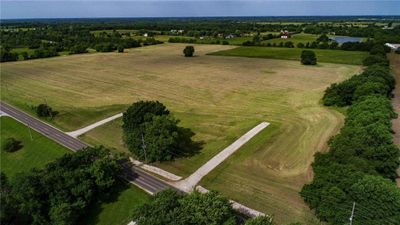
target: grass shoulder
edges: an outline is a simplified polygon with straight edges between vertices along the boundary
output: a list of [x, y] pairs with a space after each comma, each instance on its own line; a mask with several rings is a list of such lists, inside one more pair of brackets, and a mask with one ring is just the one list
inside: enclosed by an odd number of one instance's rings
[[28, 171], [33, 168], [42, 168], [48, 163], [69, 152], [69, 150], [31, 129], [33, 141], [30, 136], [29, 128], [9, 117], [2, 116], [0, 119], [1, 123], [1, 140], [2, 146], [6, 139], [12, 137], [20, 141], [23, 147], [16, 151], [11, 153], [3, 151], [1, 153], [1, 169], [8, 177], [12, 178], [18, 173]]

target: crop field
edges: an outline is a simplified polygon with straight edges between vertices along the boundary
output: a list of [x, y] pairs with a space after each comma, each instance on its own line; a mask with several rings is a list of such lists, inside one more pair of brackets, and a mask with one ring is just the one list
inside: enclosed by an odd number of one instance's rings
[[31, 129], [33, 140], [31, 140], [28, 127], [20, 123], [9, 117], [0, 117], [1, 142], [1, 146], [3, 146], [4, 141], [8, 138], [12, 137], [22, 142], [23, 147], [17, 151], [10, 153], [2, 150], [1, 155], [1, 171], [3, 172], [11, 179], [18, 173], [28, 171], [33, 168], [40, 168], [59, 157], [60, 157], [66, 153], [71, 153], [69, 150]]
[[[300, 61], [301, 52], [305, 49], [295, 48], [287, 48], [265, 47], [239, 47], [233, 49], [225, 50], [211, 53], [211, 55], [228, 56], [235, 56], [244, 57], [259, 58], [278, 59], [291, 60], [295, 60]], [[364, 58], [368, 56], [368, 52], [354, 51], [332, 50], [310, 49], [316, 53], [318, 62], [334, 63], [345, 64], [357, 65], [361, 65]]]
[[[231, 198], [239, 200], [249, 206], [275, 216], [277, 222], [288, 222], [292, 220], [309, 221], [314, 218], [298, 195], [301, 186], [311, 178], [310, 167], [315, 152], [325, 150], [328, 138], [337, 132], [343, 122], [343, 116], [338, 111], [321, 106], [319, 102], [323, 91], [330, 84], [347, 78], [360, 70], [359, 66], [340, 64], [319, 64], [319, 66], [302, 66], [298, 61], [263, 59], [240, 57], [225, 57], [206, 55], [212, 52], [231, 49], [233, 46], [211, 45], [195, 45], [196, 57], [186, 58], [181, 55], [185, 44], [164, 44], [127, 50], [127, 53], [97, 53], [9, 63], [2, 64], [2, 74], [1, 93], [4, 100], [32, 113], [32, 106], [45, 102], [61, 113], [51, 123], [64, 129], [73, 130], [124, 110], [130, 104], [138, 100], [158, 100], [164, 103], [177, 118], [181, 120], [181, 125], [190, 128], [196, 133], [195, 140], [204, 142], [203, 149], [194, 156], [156, 165], [182, 176], [187, 176], [221, 150], [261, 121], [267, 121], [272, 124], [258, 135], [240, 151], [209, 175], [202, 183], [205, 187], [219, 190]], [[118, 151], [126, 151], [122, 145], [120, 119], [86, 133], [82, 138], [92, 144], [103, 144]]]

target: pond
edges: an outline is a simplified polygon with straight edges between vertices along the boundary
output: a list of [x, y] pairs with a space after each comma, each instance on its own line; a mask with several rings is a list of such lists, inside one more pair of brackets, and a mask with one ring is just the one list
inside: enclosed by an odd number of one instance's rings
[[355, 37], [341, 36], [333, 36], [335, 37], [330, 37], [330, 39], [335, 41], [339, 43], [340, 44], [347, 42], [361, 42], [362, 40], [363, 39], [359, 37]]

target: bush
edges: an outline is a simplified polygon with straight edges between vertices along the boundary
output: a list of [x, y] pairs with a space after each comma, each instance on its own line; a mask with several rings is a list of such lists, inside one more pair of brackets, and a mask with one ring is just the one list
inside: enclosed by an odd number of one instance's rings
[[4, 151], [9, 152], [14, 152], [18, 150], [24, 146], [20, 143], [22, 142], [17, 140], [16, 139], [11, 137], [12, 138], [7, 138], [4, 143], [3, 148]]
[[317, 64], [317, 60], [316, 55], [314, 51], [307, 50], [303, 50], [301, 54], [301, 63], [304, 65], [315, 65]]
[[192, 46], [186, 46], [184, 50], [183, 51], [185, 57], [192, 57], [195, 51], [194, 47]]

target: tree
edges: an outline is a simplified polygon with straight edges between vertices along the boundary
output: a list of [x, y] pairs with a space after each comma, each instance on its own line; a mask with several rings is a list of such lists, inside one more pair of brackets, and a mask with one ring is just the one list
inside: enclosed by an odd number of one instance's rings
[[145, 160], [149, 162], [170, 160], [176, 157], [186, 155], [198, 148], [191, 139], [195, 134], [188, 129], [177, 126], [180, 120], [176, 120], [169, 112], [163, 104], [157, 101], [139, 101], [130, 106], [123, 116], [123, 133], [124, 141], [130, 151], [140, 160]]
[[310, 50], [303, 50], [301, 56], [301, 63], [304, 65], [315, 65], [317, 64], [317, 60], [315, 52]]
[[24, 224], [52, 224], [69, 225], [78, 224], [78, 220], [81, 216], [86, 214], [90, 205], [99, 200], [110, 192], [116, 183], [120, 172], [120, 167], [116, 158], [111, 156], [109, 151], [101, 147], [97, 148], [87, 148], [72, 154], [66, 154], [55, 161], [46, 165], [44, 169], [35, 169], [29, 172], [17, 175], [12, 183], [10, 194], [13, 199], [18, 217], [25, 220]]
[[124, 47], [121, 45], [120, 44], [117, 48], [117, 49], [119, 53], [123, 53], [124, 51]]
[[192, 57], [195, 51], [194, 47], [192, 46], [186, 46], [184, 50], [183, 51], [185, 57]]
[[0, 51], [0, 62], [15, 61], [19, 60], [18, 59], [18, 54], [16, 53], [11, 52], [11, 49], [6, 47], [1, 46]]
[[53, 109], [49, 106], [46, 104], [41, 104], [37, 106], [36, 111], [37, 115], [40, 117], [53, 117], [57, 115], [58, 113], [58, 111], [53, 111]]
[[270, 218], [266, 216], [260, 216], [253, 218], [246, 221], [245, 225], [273, 225], [273, 220]]
[[157, 193], [151, 201], [135, 210], [133, 216], [133, 220], [142, 225], [161, 225], [174, 224], [197, 225], [206, 225], [210, 224], [219, 225], [235, 225], [235, 214], [233, 209], [228, 200], [220, 195], [216, 192], [212, 191], [208, 193], [204, 194], [196, 192], [189, 194], [178, 193], [172, 190], [167, 190], [162, 192]]
[[367, 57], [363, 60], [363, 65], [365, 66], [369, 66], [375, 64], [385, 65], [389, 65], [389, 61], [384, 57], [380, 55], [371, 55]]
[[365, 96], [376, 94], [386, 96], [390, 91], [388, 86], [382, 83], [378, 82], [367, 82], [363, 84], [359, 86], [358, 86], [354, 92], [353, 97], [353, 101], [356, 101], [362, 98], [363, 97], [367, 97]]
[[330, 41], [329, 37], [325, 34], [323, 34], [317, 38], [317, 42], [329, 42]]
[[21, 141], [19, 141], [14, 138], [11, 137], [6, 139], [3, 145], [3, 150], [9, 152], [14, 152], [18, 150], [24, 146], [21, 143]]
[[[396, 184], [386, 179], [376, 176], [371, 176], [369, 175], [360, 180], [352, 186], [349, 193], [356, 205], [357, 213], [364, 216], [359, 218], [358, 224], [374, 225], [375, 224], [399, 224], [400, 218], [400, 188], [396, 187]], [[397, 223], [393, 222], [397, 220]]]

